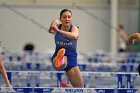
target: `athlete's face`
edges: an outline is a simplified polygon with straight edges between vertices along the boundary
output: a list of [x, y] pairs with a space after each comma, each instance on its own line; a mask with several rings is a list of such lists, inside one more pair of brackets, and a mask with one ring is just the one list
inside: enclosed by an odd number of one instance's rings
[[68, 11], [67, 11], [63, 13], [60, 19], [60, 20], [62, 23], [62, 25], [66, 26], [70, 26], [70, 25], [72, 22], [72, 14]]

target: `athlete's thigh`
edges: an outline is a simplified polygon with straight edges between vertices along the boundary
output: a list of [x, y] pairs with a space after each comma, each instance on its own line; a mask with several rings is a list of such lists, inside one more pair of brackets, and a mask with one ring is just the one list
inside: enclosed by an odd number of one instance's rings
[[73, 87], [80, 87], [78, 88], [83, 87], [84, 87], [84, 84], [82, 76], [80, 70], [78, 66], [74, 67], [68, 71], [66, 72], [67, 76]]

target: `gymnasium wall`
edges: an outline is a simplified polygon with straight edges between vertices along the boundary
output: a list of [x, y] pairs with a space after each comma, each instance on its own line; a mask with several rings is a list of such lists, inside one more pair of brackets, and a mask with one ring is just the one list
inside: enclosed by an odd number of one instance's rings
[[[105, 22], [110, 24], [110, 6], [95, 6], [89, 7], [85, 6], [81, 7], [87, 11], [81, 10], [71, 5], [72, 6], [58, 6], [54, 7], [48, 6], [27, 6], [21, 5], [23, 6], [13, 6], [11, 7], [30, 18], [33, 18], [34, 20], [42, 25], [46, 26], [48, 28], [53, 19], [58, 19], [59, 17], [59, 13], [62, 9], [67, 8], [73, 11], [73, 24], [79, 26], [80, 35], [78, 43], [78, 50], [85, 52], [97, 51], [99, 50], [110, 51], [110, 29]], [[25, 43], [29, 42], [33, 42], [36, 46], [36, 50], [40, 51], [44, 51], [50, 49], [54, 49], [55, 47], [53, 39], [53, 35], [51, 35], [44, 30], [39, 27], [28, 20], [8, 9], [6, 8], [1, 7], [0, 10], [0, 40], [7, 49], [12, 51], [17, 50], [21, 50], [25, 44]], [[127, 32], [131, 34], [132, 33], [137, 31], [138, 25], [137, 27], [138, 19], [138, 12], [137, 8], [133, 7], [128, 7], [130, 8], [122, 8], [119, 12], [119, 22], [123, 24], [124, 24], [125, 27]], [[98, 21], [95, 17], [95, 16], [99, 17], [99, 18], [104, 20], [104, 22]], [[92, 15], [88, 14], [92, 12]]]

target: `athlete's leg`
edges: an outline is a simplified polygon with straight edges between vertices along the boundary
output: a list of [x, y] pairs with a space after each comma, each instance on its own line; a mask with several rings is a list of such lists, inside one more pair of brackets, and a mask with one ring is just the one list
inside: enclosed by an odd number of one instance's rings
[[68, 71], [66, 72], [68, 73], [66, 73], [69, 80], [73, 87], [77, 87], [82, 88], [84, 87], [84, 83], [83, 80], [80, 70], [78, 66], [77, 66], [75, 67], [74, 67]]

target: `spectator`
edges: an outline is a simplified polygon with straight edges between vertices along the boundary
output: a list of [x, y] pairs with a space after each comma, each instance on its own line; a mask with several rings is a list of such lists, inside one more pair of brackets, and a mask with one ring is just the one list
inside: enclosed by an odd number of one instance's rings
[[126, 33], [123, 25], [121, 24], [119, 24], [117, 29], [118, 35], [118, 52], [125, 52], [127, 47], [127, 41], [128, 37], [127, 33]]

